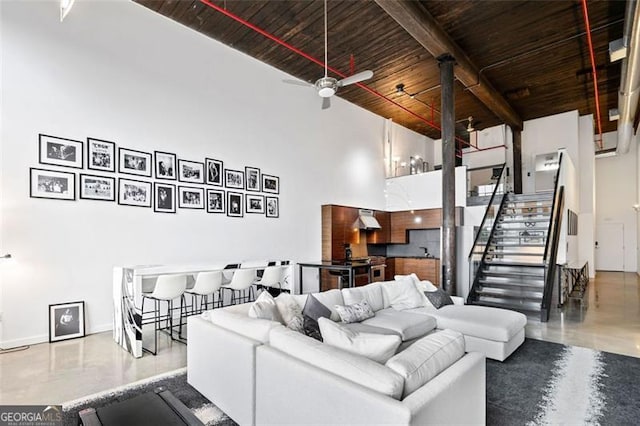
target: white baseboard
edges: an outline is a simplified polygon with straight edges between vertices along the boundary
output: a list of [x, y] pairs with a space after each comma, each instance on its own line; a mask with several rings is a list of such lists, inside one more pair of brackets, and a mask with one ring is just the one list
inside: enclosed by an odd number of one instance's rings
[[[9, 349], [23, 346], [32, 345], [43, 343], [48, 343], [49, 339], [49, 335], [37, 335], [34, 336], [10, 340], [6, 340], [0, 341], [0, 348], [5, 349]], [[113, 329], [113, 325], [110, 323], [92, 327], [86, 333], [87, 335], [110, 331]]]

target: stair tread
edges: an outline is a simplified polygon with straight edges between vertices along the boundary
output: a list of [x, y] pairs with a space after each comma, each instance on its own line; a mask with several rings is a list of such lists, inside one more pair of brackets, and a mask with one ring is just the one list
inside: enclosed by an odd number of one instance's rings
[[544, 263], [523, 262], [519, 261], [515, 261], [495, 260], [491, 260], [489, 261], [485, 261], [486, 264], [491, 265], [499, 265], [512, 266], [533, 267], [545, 267]]
[[538, 279], [544, 279], [544, 274], [537, 274], [515, 271], [506, 272], [498, 271], [484, 270], [480, 272], [486, 276], [498, 277], [511, 278], [517, 278]]
[[540, 304], [544, 293], [540, 291], [523, 290], [511, 289], [495, 288], [487, 287], [483, 287], [475, 291], [479, 294], [491, 296], [500, 296], [510, 298], [519, 298], [538, 301]]
[[487, 281], [484, 279], [479, 279], [478, 282], [482, 288], [489, 289], [487, 288], [498, 289], [510, 290], [517, 291], [522, 291], [539, 292], [543, 291], [544, 287], [544, 283], [535, 283], [505, 282]]
[[472, 301], [471, 304], [491, 307], [507, 309], [514, 310], [521, 312], [521, 311], [532, 312], [537, 312], [535, 313], [542, 311], [540, 306], [533, 307], [518, 305], [507, 303], [495, 303], [486, 301], [482, 301], [478, 300], [479, 301]]

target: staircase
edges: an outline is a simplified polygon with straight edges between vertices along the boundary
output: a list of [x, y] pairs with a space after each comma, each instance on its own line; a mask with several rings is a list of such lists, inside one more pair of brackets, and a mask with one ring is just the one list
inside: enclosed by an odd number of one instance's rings
[[474, 253], [482, 256], [469, 297], [468, 303], [472, 304], [510, 309], [520, 311], [526, 314], [541, 314], [543, 300], [546, 268], [544, 255], [550, 224], [554, 193], [550, 192], [519, 195], [511, 193], [506, 194], [495, 220], [493, 228], [481, 253]]

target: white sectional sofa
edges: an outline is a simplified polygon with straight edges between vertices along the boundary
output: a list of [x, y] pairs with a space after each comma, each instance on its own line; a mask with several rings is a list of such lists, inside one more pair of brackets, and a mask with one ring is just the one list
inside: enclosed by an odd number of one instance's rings
[[[391, 360], [384, 364], [331, 346], [289, 329], [275, 321], [250, 318], [248, 313], [251, 303], [212, 310], [188, 320], [188, 382], [241, 425], [271, 424], [476, 424], [485, 422], [485, 352], [502, 360], [520, 345], [520, 334], [527, 319], [509, 311], [506, 316], [498, 309], [461, 306], [462, 299], [454, 299], [456, 304], [436, 309], [425, 299], [424, 306], [401, 310], [394, 309], [390, 304], [387, 290], [398, 283], [391, 281], [352, 289], [334, 290], [314, 294], [315, 298], [331, 310], [331, 320], [340, 320], [334, 305], [348, 305], [366, 300], [375, 312], [375, 316], [358, 323], [344, 324], [345, 328], [361, 333], [395, 334], [403, 340], [394, 359], [409, 358], [409, 366], [426, 364], [432, 357], [424, 348], [463, 346], [460, 353], [447, 361], [437, 360], [438, 374], [423, 383], [390, 367]], [[305, 305], [308, 295], [294, 295], [301, 308]], [[458, 331], [437, 331], [451, 326], [458, 326]], [[416, 376], [420, 381], [422, 373], [416, 368]], [[469, 321], [461, 320], [469, 311]], [[464, 402], [464, 410], [459, 409], [459, 402]]]

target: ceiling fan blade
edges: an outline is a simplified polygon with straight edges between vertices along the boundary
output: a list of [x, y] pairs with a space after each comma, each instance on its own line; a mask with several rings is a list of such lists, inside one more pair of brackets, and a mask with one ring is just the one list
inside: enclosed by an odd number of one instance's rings
[[300, 86], [309, 87], [313, 87], [313, 84], [304, 81], [289, 79], [283, 79], [282, 82], [288, 84]]
[[374, 75], [373, 71], [369, 70], [366, 70], [361, 72], [345, 78], [339, 81], [338, 82], [338, 86], [344, 86], [360, 82], [361, 81], [369, 79]]
[[324, 110], [329, 108], [331, 104], [330, 97], [325, 97], [323, 98], [322, 99], [322, 109]]

